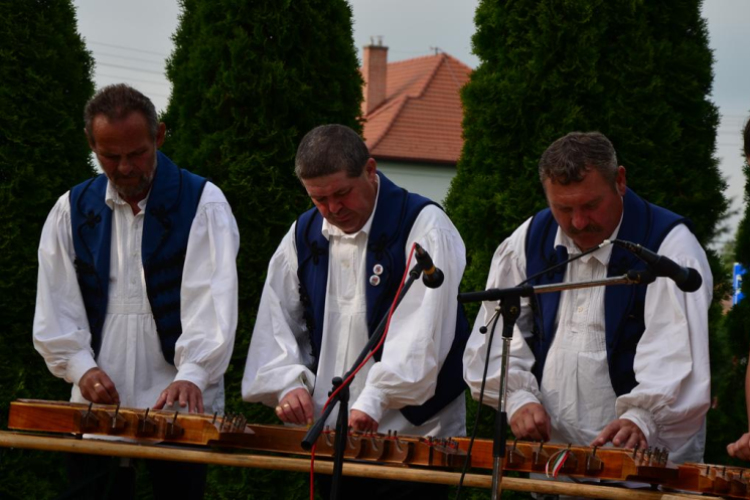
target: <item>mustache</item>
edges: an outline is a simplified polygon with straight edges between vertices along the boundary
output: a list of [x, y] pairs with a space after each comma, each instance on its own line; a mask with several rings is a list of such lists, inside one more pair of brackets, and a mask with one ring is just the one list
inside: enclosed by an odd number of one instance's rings
[[600, 225], [591, 224], [579, 230], [571, 225], [568, 229], [568, 233], [572, 236], [575, 236], [583, 234], [596, 234], [600, 233], [604, 230]]

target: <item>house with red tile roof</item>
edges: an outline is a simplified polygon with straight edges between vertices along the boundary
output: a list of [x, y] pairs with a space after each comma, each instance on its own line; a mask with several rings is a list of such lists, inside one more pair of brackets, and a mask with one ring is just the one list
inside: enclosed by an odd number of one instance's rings
[[363, 135], [372, 157], [376, 159], [379, 169], [400, 186], [440, 202], [445, 198], [463, 146], [462, 129], [463, 111], [459, 91], [469, 80], [471, 68], [446, 53], [387, 63], [388, 48], [381, 44], [364, 46], [362, 73], [365, 81], [362, 114], [365, 120]]

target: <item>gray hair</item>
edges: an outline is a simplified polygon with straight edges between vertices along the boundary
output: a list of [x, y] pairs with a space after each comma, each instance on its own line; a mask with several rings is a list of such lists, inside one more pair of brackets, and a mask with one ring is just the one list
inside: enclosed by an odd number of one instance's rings
[[306, 134], [301, 141], [298, 147], [295, 160], [295, 173], [299, 179], [310, 179], [346, 171], [348, 177], [359, 177], [362, 173], [367, 162], [370, 157], [368, 149], [361, 137], [352, 129], [343, 125], [331, 124], [316, 127]]
[[564, 185], [582, 181], [587, 172], [593, 169], [598, 170], [605, 180], [615, 183], [618, 171], [618, 163], [615, 150], [609, 139], [599, 132], [571, 132], [551, 144], [543, 154], [539, 163], [539, 176], [543, 184], [546, 178], [557, 184]]
[[85, 129], [88, 136], [93, 143], [92, 127], [94, 118], [99, 115], [104, 115], [110, 122], [124, 119], [133, 112], [140, 112], [147, 121], [151, 138], [156, 139], [159, 125], [155, 108], [151, 100], [139, 91], [123, 83], [106, 86], [99, 90], [87, 103], [84, 110]]

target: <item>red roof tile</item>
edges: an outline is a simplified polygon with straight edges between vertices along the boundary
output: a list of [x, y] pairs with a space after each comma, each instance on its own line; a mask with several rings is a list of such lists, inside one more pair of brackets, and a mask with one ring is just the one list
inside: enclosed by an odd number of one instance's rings
[[471, 68], [445, 53], [436, 55], [423, 57], [391, 63], [387, 65], [387, 88], [385, 101], [365, 117], [364, 138], [372, 156], [377, 159], [385, 159], [456, 164], [463, 146], [462, 125], [463, 112], [459, 93], [460, 89], [469, 79]]

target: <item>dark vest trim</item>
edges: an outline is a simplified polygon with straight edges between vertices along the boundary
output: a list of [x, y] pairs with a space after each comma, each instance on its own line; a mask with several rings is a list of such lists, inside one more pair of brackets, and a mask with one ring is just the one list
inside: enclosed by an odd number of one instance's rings
[[[647, 285], [608, 287], [605, 292], [605, 322], [607, 357], [613, 389], [618, 396], [630, 392], [637, 384], [633, 368], [636, 347], [645, 329], [644, 309]], [[683, 224], [692, 229], [689, 220], [643, 200], [628, 188], [624, 197], [624, 215], [617, 238], [640, 244], [656, 252], [663, 240], [676, 225]], [[553, 248], [558, 226], [549, 209], [545, 209], [534, 216], [528, 228], [525, 243], [527, 262], [527, 276], [531, 276], [567, 259], [567, 250], [563, 247]], [[556, 327], [555, 322], [560, 299], [560, 293], [538, 295], [534, 308], [534, 330], [526, 340], [537, 359], [533, 371], [540, 385], [547, 354], [554, 338]], [[632, 269], [645, 269], [646, 264], [625, 249], [615, 246], [612, 250], [607, 273], [608, 277], [621, 275]], [[552, 272], [546, 273], [534, 280], [533, 285], [559, 283], [563, 281], [566, 265]]]
[[[180, 291], [183, 268], [189, 234], [206, 179], [179, 168], [161, 152], [157, 152], [158, 165], [144, 215], [142, 246], [142, 261], [146, 283], [146, 290], [165, 359], [173, 365], [175, 344], [182, 331], [180, 320]], [[109, 271], [111, 250], [112, 212], [105, 201], [108, 182], [106, 176], [102, 174], [73, 188], [70, 193], [72, 234], [76, 257], [76, 269], [92, 336], [92, 349], [98, 355], [101, 343], [101, 334], [108, 304]]]
[[[428, 199], [407, 191], [395, 185], [379, 172], [380, 184], [377, 207], [368, 239], [365, 274], [377, 264], [382, 265], [383, 269], [378, 287], [366, 284], [368, 334], [372, 335], [381, 320], [387, 313], [395, 296], [406, 265], [404, 250], [408, 245], [407, 239], [415, 220], [423, 208], [434, 203]], [[304, 309], [304, 316], [311, 342], [314, 365], [311, 369], [317, 372], [317, 365], [322, 341], [328, 271], [329, 242], [321, 233], [323, 219], [317, 209], [313, 208], [301, 215], [297, 222], [295, 236], [295, 245], [297, 249], [300, 299]], [[401, 412], [413, 425], [421, 425], [457, 397], [462, 396], [465, 388], [462, 371], [462, 355], [470, 330], [462, 306], [458, 305], [456, 332], [450, 351], [438, 376], [435, 395], [423, 405], [402, 408]], [[375, 360], [380, 360], [381, 352], [375, 352]]]

